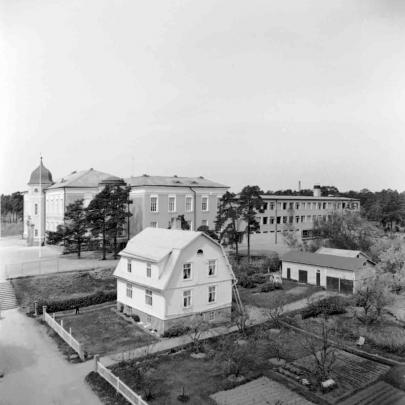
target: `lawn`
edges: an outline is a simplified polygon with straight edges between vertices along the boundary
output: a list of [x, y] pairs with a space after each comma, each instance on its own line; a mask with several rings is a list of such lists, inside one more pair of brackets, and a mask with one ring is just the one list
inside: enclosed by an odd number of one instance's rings
[[271, 308], [277, 302], [279, 297], [283, 299], [285, 304], [300, 300], [301, 299], [306, 298], [317, 292], [322, 291], [319, 287], [307, 285], [300, 285], [293, 281], [283, 280], [283, 289], [270, 291], [271, 292], [260, 292], [262, 284], [258, 284], [255, 288], [244, 288], [238, 285], [238, 288], [242, 302], [246, 305], [250, 305], [265, 308]]
[[[228, 363], [217, 354], [221, 352], [221, 346], [226, 338], [222, 337], [211, 339], [204, 344], [204, 351], [207, 357], [203, 359], [192, 358], [190, 349], [171, 354], [165, 354], [152, 357], [149, 374], [142, 371], [138, 372], [142, 366], [138, 359], [120, 363], [111, 367], [112, 371], [123, 381], [141, 395], [145, 396], [145, 386], [152, 386], [154, 397], [146, 399], [148, 403], [152, 405], [181, 404], [177, 397], [182, 393], [183, 387], [186, 394], [190, 396], [189, 404], [194, 405], [213, 404], [209, 396], [219, 391], [229, 389], [263, 375], [273, 379], [280, 380], [280, 376], [272, 370], [268, 360], [275, 356], [274, 342], [254, 334], [246, 339], [246, 345], [242, 355], [241, 373], [244, 377], [244, 381], [236, 382], [228, 378], [224, 367]], [[281, 329], [280, 337], [286, 350], [281, 349], [281, 355], [290, 362], [307, 354], [303, 347], [297, 344], [299, 337], [296, 332], [289, 329]], [[114, 389], [110, 386], [106, 385], [100, 377], [91, 373], [86, 379], [107, 405], [112, 403], [123, 404], [127, 402], [120, 402], [116, 400]], [[147, 385], [141, 376], [146, 374], [151, 376]], [[240, 337], [237, 333], [230, 336], [234, 342]], [[311, 395], [307, 392], [302, 391], [306, 394]], [[294, 386], [294, 390], [298, 389]]]
[[[339, 315], [334, 315], [330, 318], [335, 324], [338, 332], [334, 334], [335, 339], [343, 342], [350, 347], [358, 348], [369, 353], [384, 356], [401, 362], [405, 361], [405, 328], [388, 315], [383, 316], [379, 321], [370, 325], [366, 325], [356, 318], [353, 307], [347, 307], [347, 313]], [[308, 318], [302, 322], [306, 328], [315, 332], [320, 330], [320, 324], [321, 320], [317, 318]], [[360, 347], [355, 344], [360, 336], [366, 337], [364, 345]]]
[[63, 319], [65, 329], [72, 328], [72, 335], [82, 344], [89, 355], [99, 354], [114, 353], [125, 351], [150, 344], [158, 340], [152, 336], [134, 323], [129, 319], [124, 318], [115, 311], [113, 306], [103, 306], [88, 307], [76, 315], [71, 312], [66, 314], [58, 313], [56, 319], [59, 321]]
[[77, 298], [83, 297], [98, 291], [111, 292], [116, 290], [116, 280], [112, 275], [114, 269], [102, 269], [98, 270], [73, 272], [13, 279], [11, 281], [13, 285], [16, 296], [20, 306], [31, 306], [36, 301], [47, 301]]

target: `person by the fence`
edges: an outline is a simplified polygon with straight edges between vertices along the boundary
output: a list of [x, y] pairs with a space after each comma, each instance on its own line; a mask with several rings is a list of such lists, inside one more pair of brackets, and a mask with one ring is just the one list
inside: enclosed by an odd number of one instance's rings
[[79, 310], [80, 312], [79, 306], [76, 306], [75, 309], [75, 314], [79, 314]]

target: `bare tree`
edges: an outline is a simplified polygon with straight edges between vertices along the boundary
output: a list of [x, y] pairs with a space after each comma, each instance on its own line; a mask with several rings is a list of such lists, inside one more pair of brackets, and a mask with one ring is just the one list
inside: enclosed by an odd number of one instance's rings
[[270, 320], [274, 323], [277, 328], [281, 327], [281, 318], [284, 312], [284, 308], [287, 302], [285, 295], [277, 295], [272, 298], [271, 304], [270, 302], [270, 307], [267, 311], [267, 315]]
[[203, 332], [208, 331], [209, 327], [210, 326], [208, 322], [204, 320], [203, 316], [199, 315], [194, 315], [191, 320], [190, 325], [189, 323], [190, 328], [189, 335], [191, 337], [192, 343], [193, 352], [195, 353], [199, 353], [201, 349], [202, 343], [200, 339]]
[[245, 334], [246, 333], [247, 323], [249, 319], [249, 315], [246, 309], [243, 305], [237, 305], [233, 314], [233, 318], [235, 323], [238, 328], [238, 329], [241, 334]]

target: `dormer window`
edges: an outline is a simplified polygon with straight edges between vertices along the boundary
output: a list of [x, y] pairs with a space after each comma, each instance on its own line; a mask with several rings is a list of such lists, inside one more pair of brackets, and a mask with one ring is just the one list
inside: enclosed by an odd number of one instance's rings
[[203, 250], [202, 249], [198, 249], [197, 251], [197, 255], [203, 255]]

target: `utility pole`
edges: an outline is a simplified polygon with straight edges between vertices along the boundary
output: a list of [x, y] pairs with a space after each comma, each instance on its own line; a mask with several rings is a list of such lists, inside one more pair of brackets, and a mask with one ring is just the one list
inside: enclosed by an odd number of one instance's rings
[[39, 229], [39, 244], [38, 257], [41, 258], [42, 256], [42, 157], [40, 154], [40, 159], [39, 180]]

